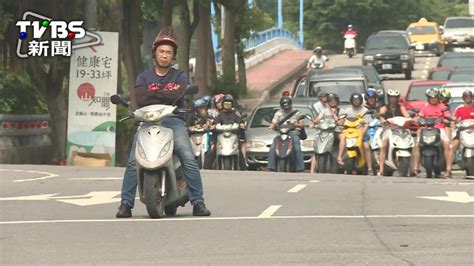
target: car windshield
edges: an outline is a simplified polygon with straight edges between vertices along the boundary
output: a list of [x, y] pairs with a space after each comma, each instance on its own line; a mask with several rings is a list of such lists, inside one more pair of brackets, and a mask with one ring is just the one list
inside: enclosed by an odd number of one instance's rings
[[472, 57], [464, 57], [462, 58], [446, 58], [440, 61], [438, 66], [447, 67], [466, 68], [474, 68], [474, 58]]
[[445, 28], [467, 28], [474, 27], [474, 19], [468, 18], [457, 18], [453, 19], [448, 19], [446, 22]]
[[430, 34], [436, 34], [436, 30], [434, 26], [414, 26], [416, 27], [411, 27], [407, 30], [409, 34], [415, 35]]
[[409, 101], [426, 100], [426, 96], [425, 94], [427, 89], [432, 88], [438, 88], [442, 85], [416, 85], [412, 87], [411, 87], [407, 96], [406, 100]]
[[392, 36], [379, 36], [373, 37], [368, 40], [367, 47], [369, 49], [408, 49], [408, 45], [406, 41], [403, 36], [400, 36], [394, 35]]
[[474, 82], [474, 71], [461, 71], [459, 72], [454, 72], [450, 75], [449, 80], [456, 82]]
[[448, 80], [449, 74], [452, 72], [448, 70], [444, 70], [446, 71], [441, 71], [433, 72], [431, 75], [431, 76], [430, 80], [440, 80], [445, 81], [443, 80]]
[[319, 94], [323, 92], [326, 93], [333, 93], [338, 95], [341, 102], [349, 102], [350, 95], [353, 93], [361, 93], [361, 94], [365, 92], [365, 85], [363, 81], [353, 80], [355, 81], [319, 81], [311, 82], [310, 85], [309, 97], [318, 97]]
[[[276, 106], [272, 107], [262, 107], [256, 110], [255, 114], [250, 124], [250, 128], [255, 128], [268, 127], [273, 119], [274, 115], [280, 108]], [[310, 122], [314, 119], [314, 115], [310, 108], [309, 107], [295, 106], [294, 108], [299, 111], [301, 115], [308, 115], [312, 118], [311, 119], [305, 118], [305, 127], [309, 127]]]

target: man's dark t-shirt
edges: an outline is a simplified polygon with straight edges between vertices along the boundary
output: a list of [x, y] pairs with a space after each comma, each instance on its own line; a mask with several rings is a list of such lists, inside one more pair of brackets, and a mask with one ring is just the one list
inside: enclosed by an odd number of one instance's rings
[[[149, 105], [156, 104], [161, 104], [172, 105], [176, 99], [176, 98], [180, 96], [189, 83], [188, 78], [185, 72], [174, 68], [170, 68], [169, 72], [164, 76], [157, 75], [154, 68], [141, 73], [137, 78], [135, 86], [135, 91], [136, 102], [139, 108]], [[183, 107], [183, 101], [181, 101], [176, 105], [181, 108]]]

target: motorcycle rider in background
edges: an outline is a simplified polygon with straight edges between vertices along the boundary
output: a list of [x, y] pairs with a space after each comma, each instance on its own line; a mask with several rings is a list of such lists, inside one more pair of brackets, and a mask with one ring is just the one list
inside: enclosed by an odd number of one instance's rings
[[322, 92], [318, 95], [319, 99], [320, 100], [313, 105], [313, 106], [316, 111], [317, 114], [321, 113], [322, 110], [329, 107], [328, 102], [328, 93]]
[[[153, 42], [151, 50], [156, 66], [140, 74], [137, 78], [135, 85], [134, 93], [136, 97], [136, 102], [139, 107], [156, 104], [173, 104], [183, 91], [188, 85], [188, 78], [185, 72], [172, 68], [172, 64], [173, 60], [176, 56], [178, 46], [171, 27], [166, 27], [162, 29]], [[162, 120], [162, 125], [173, 130], [174, 138], [174, 151], [181, 163], [188, 188], [188, 193], [193, 209], [193, 215], [198, 216], [210, 216], [210, 211], [205, 207], [203, 196], [203, 186], [198, 164], [194, 157], [191, 144], [186, 130], [184, 117], [173, 116]], [[136, 135], [135, 135], [123, 179], [121, 195], [121, 204], [116, 215], [117, 218], [127, 218], [132, 216], [131, 210], [134, 206], [135, 197], [137, 188], [137, 174], [135, 156]], [[177, 103], [177, 107], [184, 107], [182, 101]]]
[[[352, 24], [349, 24], [346, 31], [343, 34], [344, 36], [349, 35], [354, 35], [354, 41], [355, 43], [355, 39], [358, 35], [357, 31], [353, 28]], [[345, 48], [343, 52], [345, 54], [347, 52]], [[356, 50], [355, 48], [355, 54], [356, 52], [357, 48]], [[353, 46], [356, 47], [357, 47], [357, 45]]]
[[[462, 98], [464, 102], [464, 105], [458, 106], [454, 112], [454, 116], [458, 121], [462, 121], [468, 119], [474, 119], [474, 106], [472, 101], [473, 99], [473, 94], [471, 90], [467, 90], [462, 93]], [[453, 139], [449, 153], [446, 169], [445, 177], [451, 178], [451, 170], [455, 154], [459, 146], [460, 142], [460, 132], [459, 129]]]
[[[449, 109], [442, 103], [440, 99], [441, 97], [438, 88], [431, 88], [427, 89], [425, 94], [428, 102], [420, 109], [419, 116], [426, 118], [439, 118], [446, 119], [450, 114]], [[441, 121], [434, 126], [440, 130], [440, 136], [444, 151], [444, 156], [445, 162], [448, 162], [449, 156], [449, 149], [450, 137], [448, 135], [444, 121]], [[415, 143], [413, 160], [412, 165], [414, 173], [413, 173], [416, 177], [421, 172], [419, 169], [420, 151], [419, 146], [421, 127], [417, 131], [417, 137]], [[420, 118], [416, 117], [414, 121], [418, 122]]]
[[[393, 89], [387, 91], [388, 103], [380, 108], [380, 120], [382, 125], [385, 124], [387, 119], [392, 118], [398, 116], [402, 116], [408, 118], [410, 117], [405, 107], [399, 103], [400, 95], [400, 91]], [[383, 176], [383, 170], [386, 158], [386, 155], [389, 143], [388, 139], [390, 135], [390, 128], [385, 128], [382, 132], [382, 143], [380, 149], [380, 159], [379, 174]]]
[[307, 69], [322, 69], [327, 67], [328, 66], [327, 63], [329, 60], [323, 53], [322, 48], [319, 46], [313, 50], [313, 54], [310, 58], [307, 65]]
[[[363, 137], [363, 144], [365, 159], [367, 163], [368, 169], [369, 174], [375, 175], [372, 166], [372, 157], [370, 148], [369, 143], [370, 138], [368, 134], [367, 135], [367, 130], [372, 119], [371, 115], [365, 113], [369, 110], [362, 105], [362, 95], [358, 93], [353, 93], [350, 97], [350, 102], [352, 106], [342, 110], [340, 115], [347, 115], [347, 117], [353, 117], [364, 116], [365, 124], [359, 128], [362, 133]], [[339, 164], [342, 165], [344, 164], [342, 157], [343, 152], [346, 144], [345, 141], [345, 135], [341, 134], [339, 149], [339, 153], [337, 159]]]
[[[330, 119], [334, 119], [334, 121], [338, 122], [339, 118], [339, 114], [340, 110], [339, 105], [339, 98], [337, 94], [331, 93], [327, 95], [328, 103], [328, 108], [324, 108], [317, 116], [313, 122], [314, 122], [314, 124], [310, 124], [310, 128], [314, 128], [316, 124], [319, 124], [321, 120]], [[316, 173], [317, 169], [317, 160], [315, 155], [313, 154], [311, 159], [311, 163], [310, 172], [312, 173]], [[340, 140], [341, 136], [342, 128], [343, 127], [339, 126], [337, 127], [336, 128], [337, 140]]]
[[[283, 118], [292, 111], [292, 101], [291, 97], [287, 96], [283, 96], [280, 100], [280, 105], [281, 109], [276, 112], [268, 129], [273, 130], [277, 128], [277, 125], [281, 120]], [[300, 139], [299, 134], [297, 130], [290, 131], [290, 136], [292, 137], [293, 145], [295, 153], [296, 167], [297, 172], [304, 172], [304, 159], [301, 147]], [[271, 171], [276, 171], [276, 156], [274, 144], [272, 144], [269, 152], [268, 159], [268, 164], [267, 168]], [[298, 120], [299, 112], [298, 112], [285, 122], [296, 127], [297, 128], [304, 128], [304, 120]]]

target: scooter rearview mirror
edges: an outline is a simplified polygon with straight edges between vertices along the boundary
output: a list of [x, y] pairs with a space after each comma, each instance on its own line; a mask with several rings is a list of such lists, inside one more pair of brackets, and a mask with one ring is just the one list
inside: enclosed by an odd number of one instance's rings
[[117, 94], [110, 96], [110, 101], [114, 104], [119, 104], [125, 107], [127, 107], [129, 106], [127, 100], [121, 95]]

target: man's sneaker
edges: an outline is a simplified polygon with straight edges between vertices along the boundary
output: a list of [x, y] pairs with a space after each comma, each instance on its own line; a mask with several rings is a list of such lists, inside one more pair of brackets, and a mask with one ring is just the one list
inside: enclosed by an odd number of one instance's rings
[[121, 204], [118, 209], [118, 211], [116, 215], [117, 218], [128, 218], [132, 216], [132, 214], [131, 207], [128, 206], [124, 204]]
[[196, 216], [210, 216], [211, 214], [209, 210], [206, 207], [204, 203], [205, 202], [197, 202], [193, 207], [193, 215]]

